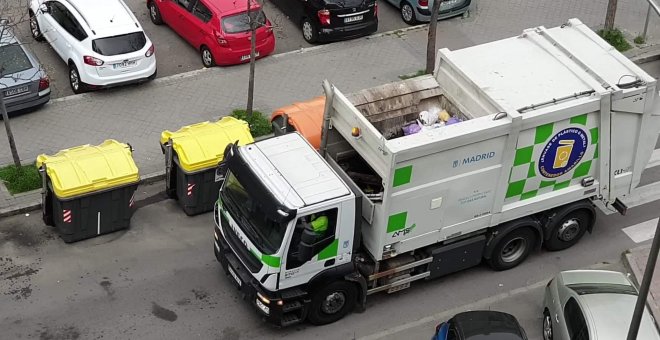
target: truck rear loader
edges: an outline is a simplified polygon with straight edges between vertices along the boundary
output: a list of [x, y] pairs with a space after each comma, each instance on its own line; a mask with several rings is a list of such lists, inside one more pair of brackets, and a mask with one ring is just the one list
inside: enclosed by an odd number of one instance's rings
[[[619, 200], [636, 187], [654, 148], [660, 127], [660, 109], [656, 91], [656, 81], [575, 18], [560, 27], [527, 29], [519, 36], [454, 51], [438, 50], [435, 73], [359, 91], [347, 96], [327, 81], [323, 83], [326, 99], [319, 153], [297, 131], [242, 146], [230, 145], [219, 169], [225, 179], [215, 208], [215, 254], [228, 276], [263, 317], [276, 325], [286, 326], [307, 320], [314, 324], [334, 323], [355, 308], [364, 311], [367, 295], [384, 291], [391, 293], [409, 287], [412, 281], [439, 277], [485, 262], [498, 271], [515, 267], [540, 245], [553, 252], [575, 245], [586, 232], [592, 232], [597, 207], [625, 212], [626, 206]], [[454, 124], [420, 122], [442, 110]], [[418, 131], [411, 131], [410, 126], [418, 123]]]

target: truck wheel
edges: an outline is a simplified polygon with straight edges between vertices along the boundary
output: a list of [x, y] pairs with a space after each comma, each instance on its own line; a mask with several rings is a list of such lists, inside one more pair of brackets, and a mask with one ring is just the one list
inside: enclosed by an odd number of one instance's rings
[[494, 248], [491, 256], [488, 260], [488, 263], [493, 269], [498, 271], [505, 270], [515, 267], [525, 260], [533, 248], [536, 243], [536, 234], [530, 228], [521, 228], [511, 232], [503, 237]]
[[308, 320], [313, 324], [320, 325], [332, 323], [342, 318], [350, 312], [355, 307], [357, 296], [357, 290], [354, 284], [343, 281], [336, 281], [322, 288], [314, 295], [308, 316]]
[[588, 226], [592, 224], [592, 217], [586, 210], [581, 209], [570, 211], [563, 216], [552, 221], [548, 227], [550, 231], [550, 236], [544, 243], [546, 249], [552, 251], [562, 250], [570, 247], [577, 243], [587, 230]]

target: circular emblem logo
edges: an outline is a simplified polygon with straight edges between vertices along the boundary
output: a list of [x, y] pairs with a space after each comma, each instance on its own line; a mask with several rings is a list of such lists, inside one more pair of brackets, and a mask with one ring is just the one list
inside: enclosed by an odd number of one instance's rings
[[567, 173], [575, 167], [583, 157], [588, 145], [587, 135], [584, 130], [577, 128], [567, 128], [554, 135], [546, 145], [541, 154], [538, 165], [538, 169], [542, 176], [549, 178], [553, 178], [561, 176]]

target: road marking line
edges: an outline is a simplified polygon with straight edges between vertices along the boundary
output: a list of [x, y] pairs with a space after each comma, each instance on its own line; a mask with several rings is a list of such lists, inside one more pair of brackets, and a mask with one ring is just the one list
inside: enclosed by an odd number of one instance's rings
[[655, 149], [653, 152], [649, 161], [645, 168], [646, 169], [652, 168], [653, 167], [660, 166], [660, 149]]
[[660, 182], [654, 182], [654, 183], [635, 188], [631, 193], [631, 194], [623, 198], [622, 201], [630, 208], [643, 205], [660, 199]]
[[622, 230], [626, 235], [636, 243], [641, 243], [648, 240], [653, 239], [654, 235], [659, 218], [654, 219], [639, 223], [635, 225], [624, 228]]

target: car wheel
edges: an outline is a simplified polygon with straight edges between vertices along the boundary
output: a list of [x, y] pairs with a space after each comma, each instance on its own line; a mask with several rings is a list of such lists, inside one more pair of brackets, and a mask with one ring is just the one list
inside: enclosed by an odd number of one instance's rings
[[552, 319], [548, 310], [546, 308], [543, 313], [543, 339], [546, 340], [552, 340], [553, 338], [553, 334]]
[[30, 11], [29, 16], [30, 16], [29, 20], [30, 24], [30, 28], [32, 37], [37, 41], [40, 42], [44, 40], [44, 38], [39, 26], [36, 16]]
[[69, 66], [69, 78], [70, 86], [72, 90], [75, 94], [83, 93], [87, 91], [87, 85], [81, 81], [80, 75], [78, 70], [74, 63], [70, 63]]
[[498, 271], [510, 269], [518, 265], [524, 261], [529, 254], [536, 243], [536, 235], [530, 228], [520, 228], [507, 234], [500, 240], [494, 248], [491, 256], [488, 260], [489, 265], [494, 269]]
[[303, 37], [308, 43], [312, 44], [317, 42], [318, 40], [318, 31], [312, 22], [307, 18], [305, 18], [302, 23], [301, 27], [302, 29]]
[[157, 5], [156, 5], [155, 1], [151, 1], [149, 5], [149, 10], [150, 18], [153, 24], [157, 25], [161, 25], [163, 23], [161, 15]]
[[212, 54], [208, 47], [204, 46], [202, 46], [200, 50], [202, 62], [204, 67], [209, 68], [215, 66], [215, 62]]
[[550, 237], [544, 244], [546, 249], [553, 251], [563, 250], [572, 246], [578, 242], [585, 233], [592, 220], [591, 215], [585, 210], [574, 210], [569, 212], [561, 218], [558, 218], [549, 225], [550, 233]]
[[320, 289], [313, 297], [308, 316], [309, 321], [313, 324], [318, 325], [328, 324], [336, 321], [342, 318], [350, 312], [355, 307], [357, 296], [357, 290], [355, 285], [345, 281], [336, 281]]
[[405, 1], [401, 4], [400, 13], [401, 11], [401, 16], [404, 22], [409, 25], [413, 25], [417, 23], [417, 18], [416, 20], [414, 9], [410, 3], [406, 1]]

